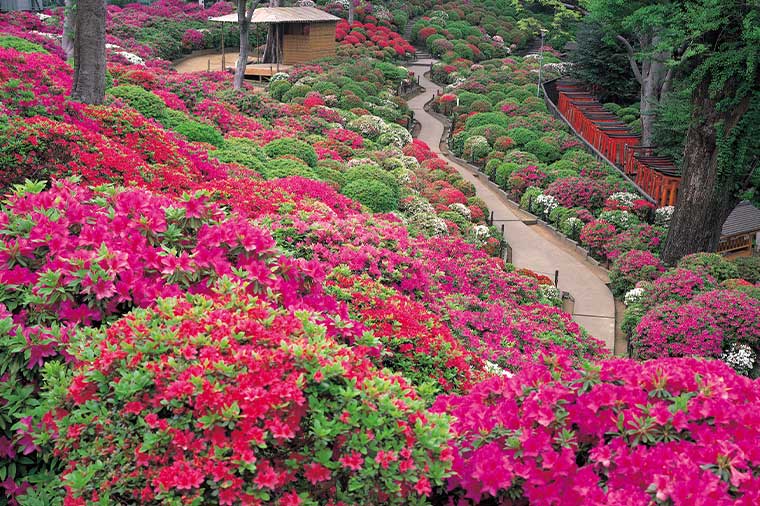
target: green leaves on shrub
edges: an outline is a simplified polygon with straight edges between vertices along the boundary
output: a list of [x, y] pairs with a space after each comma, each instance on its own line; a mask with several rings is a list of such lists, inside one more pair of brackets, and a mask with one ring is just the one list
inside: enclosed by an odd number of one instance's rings
[[108, 93], [114, 97], [121, 99], [144, 116], [149, 118], [162, 119], [166, 110], [166, 106], [163, 100], [153, 93], [139, 86], [133, 85], [119, 85], [108, 90]]
[[264, 147], [264, 152], [271, 158], [279, 158], [288, 155], [294, 156], [302, 161], [310, 167], [315, 167], [317, 163], [318, 159], [317, 155], [313, 147], [303, 141], [293, 138], [277, 139], [271, 142]]
[[343, 189], [343, 194], [355, 200], [368, 207], [375, 212], [390, 212], [396, 210], [398, 206], [398, 197], [394, 194], [393, 190], [381, 181], [374, 179], [358, 179], [346, 185]]

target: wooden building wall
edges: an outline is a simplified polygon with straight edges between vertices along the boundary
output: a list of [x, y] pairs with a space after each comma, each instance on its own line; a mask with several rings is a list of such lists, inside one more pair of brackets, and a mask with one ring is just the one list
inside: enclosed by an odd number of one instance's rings
[[283, 46], [283, 64], [290, 65], [304, 63], [335, 55], [337, 43], [335, 39], [337, 22], [324, 22], [322, 23], [300, 24], [290, 24], [285, 27]]

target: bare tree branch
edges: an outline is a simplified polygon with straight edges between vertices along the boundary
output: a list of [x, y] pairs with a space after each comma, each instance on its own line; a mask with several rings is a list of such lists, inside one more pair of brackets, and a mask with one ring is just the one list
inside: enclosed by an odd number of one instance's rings
[[618, 34], [615, 38], [623, 44], [626, 50], [628, 58], [630, 64], [635, 77], [639, 83], [639, 84], [643, 85], [643, 80], [642, 75], [635, 58], [635, 52], [633, 48], [629, 42], [625, 38]]

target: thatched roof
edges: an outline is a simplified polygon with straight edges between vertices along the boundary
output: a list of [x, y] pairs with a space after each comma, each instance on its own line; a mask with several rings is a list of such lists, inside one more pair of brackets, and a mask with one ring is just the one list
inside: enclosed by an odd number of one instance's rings
[[730, 236], [750, 233], [760, 231], [760, 210], [754, 206], [748, 201], [741, 201], [728, 217], [722, 228], [722, 236]]
[[[305, 23], [336, 22], [341, 19], [319, 9], [312, 7], [277, 7], [275, 8], [257, 8], [254, 12], [251, 23], [259, 24], [290, 23]], [[233, 13], [228, 15], [211, 18], [209, 18], [210, 21], [236, 23], [238, 22], [237, 13]]]

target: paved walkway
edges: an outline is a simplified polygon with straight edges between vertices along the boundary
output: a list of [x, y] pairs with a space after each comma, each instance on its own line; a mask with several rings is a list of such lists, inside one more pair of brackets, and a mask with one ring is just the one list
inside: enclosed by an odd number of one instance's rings
[[[575, 299], [574, 320], [587, 329], [590, 334], [603, 341], [611, 351], [614, 347], [615, 310], [613, 297], [605, 284], [608, 280], [605, 271], [586, 262], [571, 245], [554, 236], [552, 232], [540, 225], [527, 226], [520, 219], [519, 210], [515, 210], [502, 195], [490, 186], [484, 176], [452, 160], [448, 160], [464, 178], [474, 184], [478, 195], [494, 213], [495, 226], [505, 225], [505, 236], [513, 251], [513, 263], [519, 267], [524, 267], [553, 278], [555, 270], [559, 270], [558, 288], [572, 294]], [[431, 149], [446, 158], [440, 147], [444, 126], [438, 119], [425, 111], [424, 106], [441, 88], [423, 75], [430, 69], [431, 60], [419, 60], [410, 64], [409, 68], [420, 76], [420, 84], [426, 91], [408, 102], [421, 126], [418, 138], [429, 145]]]

